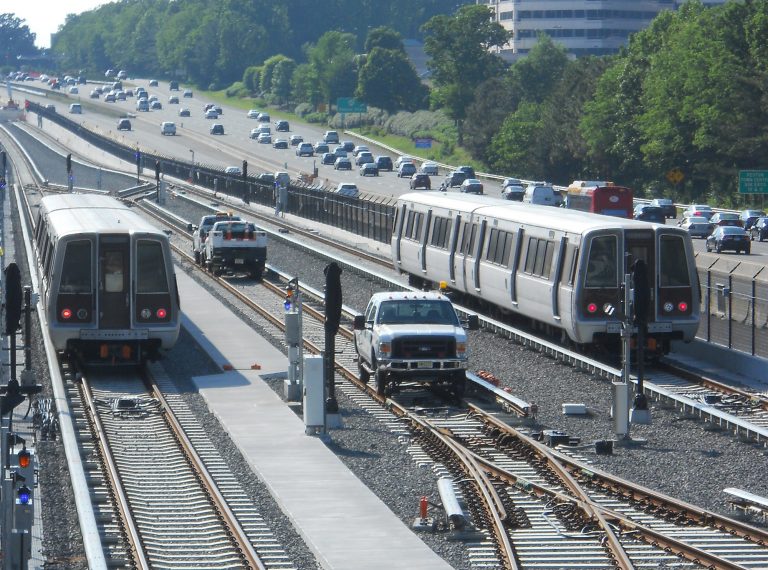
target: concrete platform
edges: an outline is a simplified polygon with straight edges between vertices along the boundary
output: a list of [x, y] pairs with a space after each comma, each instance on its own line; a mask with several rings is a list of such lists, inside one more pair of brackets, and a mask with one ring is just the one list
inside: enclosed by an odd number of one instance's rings
[[181, 270], [177, 275], [184, 316], [183, 325], [219, 365], [230, 365], [233, 369], [218, 375], [192, 378], [202, 395], [260, 478], [325, 568], [336, 570], [448, 569], [453, 568], [429, 548], [316, 437], [305, 435], [304, 423], [261, 378], [287, 372], [287, 357], [262, 338], [219, 303], [220, 302]]

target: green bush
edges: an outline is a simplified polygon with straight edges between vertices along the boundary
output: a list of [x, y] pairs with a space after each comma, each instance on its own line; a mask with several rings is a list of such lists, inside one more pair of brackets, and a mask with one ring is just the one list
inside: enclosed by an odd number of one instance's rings
[[313, 106], [309, 103], [300, 103], [294, 108], [294, 113], [300, 117], [305, 117], [305, 116], [314, 112]]
[[314, 112], [303, 116], [303, 119], [310, 123], [327, 124], [328, 119], [328, 115], [326, 113]]
[[228, 97], [236, 97], [240, 98], [247, 97], [249, 93], [245, 85], [241, 82], [234, 82], [231, 86], [227, 88], [225, 92]]

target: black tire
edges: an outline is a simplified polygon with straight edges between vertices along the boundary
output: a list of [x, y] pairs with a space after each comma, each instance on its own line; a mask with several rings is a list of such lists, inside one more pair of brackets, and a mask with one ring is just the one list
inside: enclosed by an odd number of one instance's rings
[[375, 372], [376, 387], [377, 395], [384, 396], [386, 391], [387, 383], [387, 373], [382, 370], [377, 368]]
[[370, 373], [365, 367], [363, 363], [362, 359], [358, 354], [358, 368], [360, 381], [367, 384], [370, 380]]
[[461, 399], [466, 391], [466, 385], [467, 383], [466, 376], [462, 374], [462, 375], [453, 380], [452, 385], [452, 390], [457, 399]]

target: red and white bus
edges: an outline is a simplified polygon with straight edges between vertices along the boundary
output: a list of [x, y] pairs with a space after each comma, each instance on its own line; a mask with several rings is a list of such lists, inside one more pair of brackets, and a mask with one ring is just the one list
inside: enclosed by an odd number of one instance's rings
[[633, 191], [629, 188], [615, 185], [612, 181], [575, 181], [567, 188], [566, 203], [566, 208], [583, 211], [631, 219], [633, 214]]

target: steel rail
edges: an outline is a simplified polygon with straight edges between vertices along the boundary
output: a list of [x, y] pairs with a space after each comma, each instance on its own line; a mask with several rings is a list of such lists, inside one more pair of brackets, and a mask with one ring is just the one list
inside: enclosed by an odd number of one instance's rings
[[[562, 469], [590, 480], [592, 484], [615, 493], [629, 500], [638, 501], [642, 499], [651, 504], [679, 513], [704, 526], [713, 526], [747, 541], [760, 545], [768, 545], [768, 532], [700, 508], [601, 471], [590, 468], [573, 459], [546, 448], [542, 450], [543, 445], [485, 412], [477, 406], [469, 404], [474, 414], [488, 425], [519, 440], [551, 457], [551, 461], [560, 465]], [[676, 554], [683, 556], [692, 561], [703, 560], [717, 568], [738, 568], [739, 566], [680, 541], [662, 535], [656, 531], [633, 521], [621, 514], [597, 504], [585, 494], [582, 499], [598, 511], [617, 521], [619, 525], [630, 531], [635, 531], [647, 537], [649, 543], [663, 543], [666, 547], [673, 548]], [[482, 457], [478, 459], [498, 473], [505, 472]]]
[[487, 514], [491, 523], [490, 528], [506, 569], [516, 570], [520, 568], [516, 552], [506, 531], [504, 524], [509, 518], [505, 507], [494, 486], [478, 463], [475, 456], [463, 446], [459, 444], [447, 430], [436, 426], [429, 421], [416, 416], [400, 405], [393, 404], [392, 408], [397, 411], [398, 415], [407, 419], [417, 431], [429, 434], [447, 448], [460, 464], [465, 472], [472, 480], [478, 493], [482, 499]]
[[117, 513], [121, 520], [123, 529], [133, 557], [133, 563], [142, 569], [149, 570], [151, 567], [144, 551], [142, 540], [132, 514], [119, 471], [107, 441], [106, 431], [96, 410], [96, 403], [86, 378], [82, 376], [79, 384], [85, 408], [88, 413], [88, 419], [91, 423], [96, 441], [113, 498], [117, 507]]
[[163, 417], [175, 436], [183, 453], [187, 458], [189, 464], [198, 475], [201, 484], [209, 495], [216, 508], [217, 515], [222, 519], [230, 534], [230, 538], [246, 563], [252, 568], [259, 570], [268, 570], [266, 566], [254, 549], [244, 530], [219, 490], [214, 480], [177, 419], [171, 407], [149, 371], [145, 369], [143, 373], [144, 379], [153, 397], [157, 399], [160, 403], [164, 412]]

